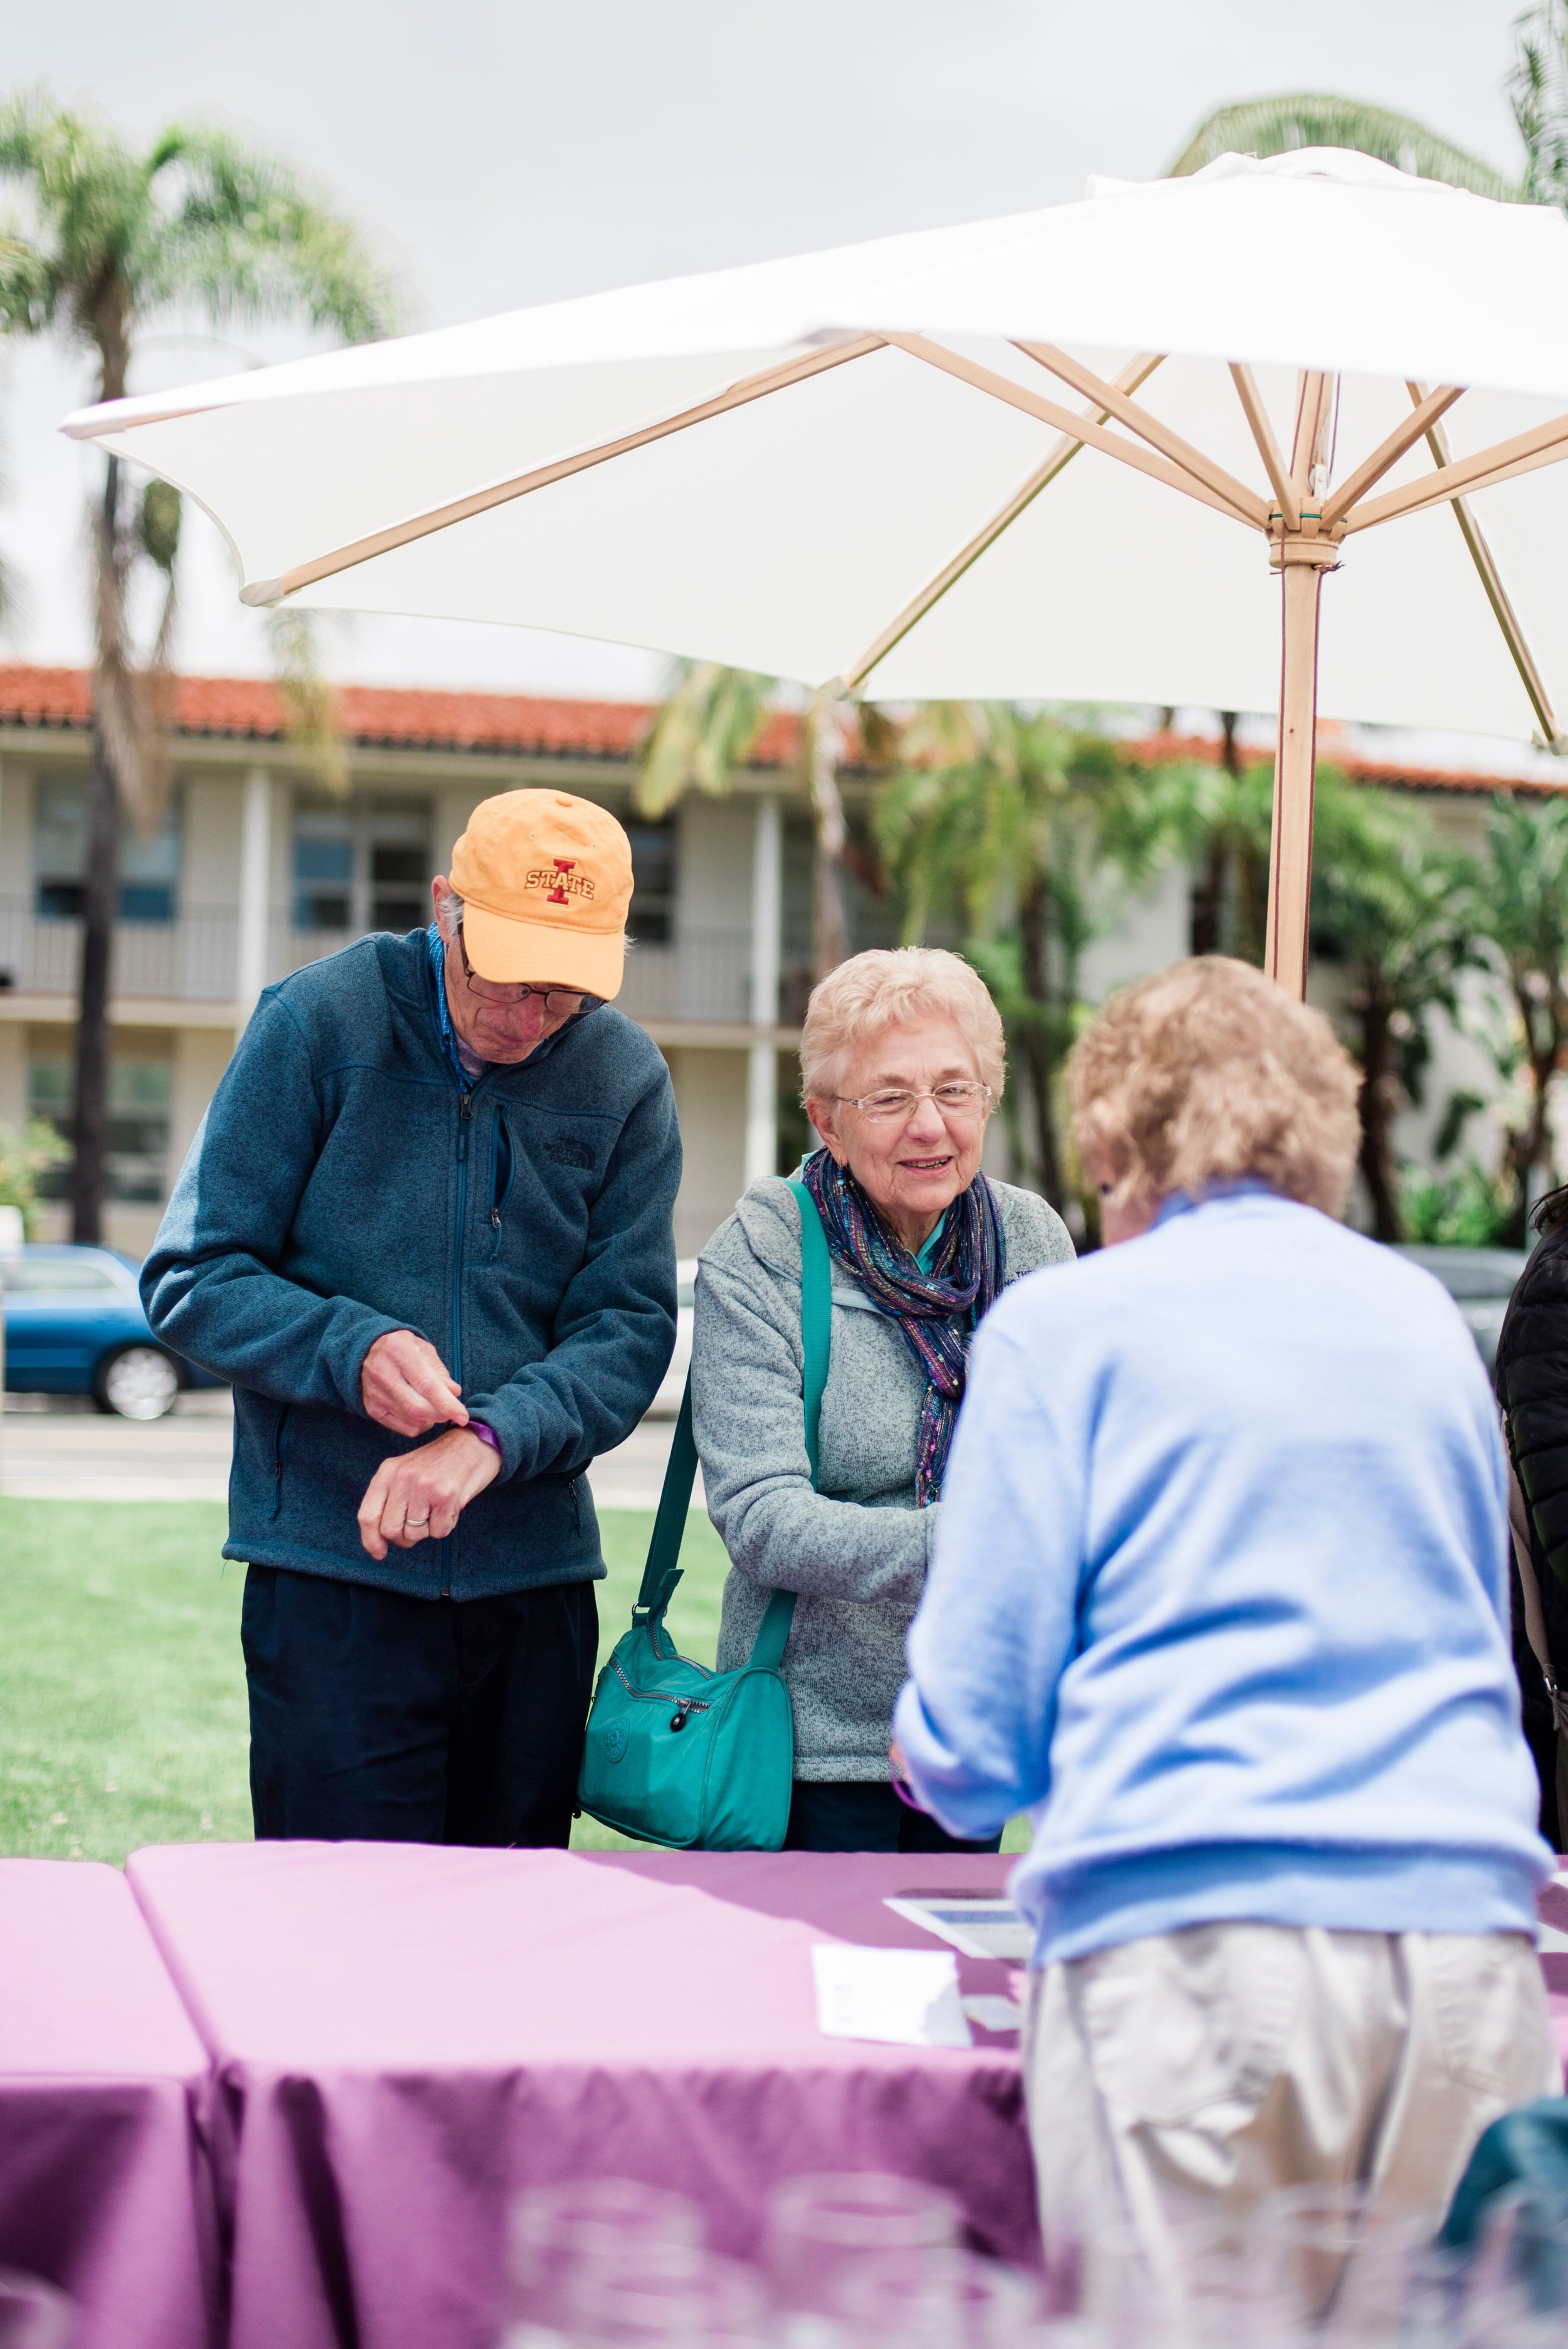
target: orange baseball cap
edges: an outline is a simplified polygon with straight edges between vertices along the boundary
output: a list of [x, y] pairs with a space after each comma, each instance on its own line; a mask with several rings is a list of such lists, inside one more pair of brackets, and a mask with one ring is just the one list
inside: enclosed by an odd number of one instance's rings
[[618, 995], [624, 977], [625, 924], [634, 885], [630, 843], [624, 827], [603, 808], [563, 792], [515, 790], [489, 798], [477, 806], [452, 852], [449, 882], [464, 902], [463, 934], [469, 962], [478, 976], [497, 982], [554, 983], [609, 999]]

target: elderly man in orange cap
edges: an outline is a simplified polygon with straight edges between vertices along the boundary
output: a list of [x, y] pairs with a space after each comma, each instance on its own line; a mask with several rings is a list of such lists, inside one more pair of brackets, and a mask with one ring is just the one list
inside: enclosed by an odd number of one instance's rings
[[251, 1711], [251, 1784], [257, 1836], [566, 1845], [598, 1639], [593, 1582], [604, 1573], [586, 1467], [630, 1433], [651, 1402], [674, 1347], [676, 1288], [672, 1218], [681, 1154], [668, 1071], [647, 1034], [611, 1007], [621, 984], [633, 868], [625, 832], [603, 808], [557, 791], [512, 791], [480, 803], [433, 889], [435, 921], [427, 932], [367, 937], [265, 991], [195, 1139], [141, 1280], [150, 1323], [170, 1345], [233, 1382], [236, 1426], [227, 1557], [248, 1563], [242, 1622]]

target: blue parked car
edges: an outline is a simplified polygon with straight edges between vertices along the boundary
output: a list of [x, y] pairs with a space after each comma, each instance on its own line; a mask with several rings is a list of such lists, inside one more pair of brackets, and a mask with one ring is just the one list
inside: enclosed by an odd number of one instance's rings
[[5, 1387], [10, 1391], [92, 1395], [101, 1410], [137, 1421], [154, 1421], [168, 1413], [182, 1386], [213, 1387], [223, 1383], [160, 1345], [150, 1330], [138, 1295], [138, 1265], [108, 1248], [62, 1244], [34, 1244], [0, 1261], [5, 1327]]

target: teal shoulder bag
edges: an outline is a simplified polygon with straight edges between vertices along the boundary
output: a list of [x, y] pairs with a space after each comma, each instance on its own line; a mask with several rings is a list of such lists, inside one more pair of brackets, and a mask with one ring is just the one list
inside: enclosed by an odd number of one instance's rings
[[[794, 1751], [791, 1699], [779, 1670], [796, 1607], [795, 1593], [775, 1588], [769, 1599], [747, 1663], [727, 1672], [714, 1672], [679, 1654], [665, 1628], [665, 1614], [682, 1571], [678, 1560], [697, 1464], [688, 1375], [631, 1629], [619, 1640], [598, 1678], [586, 1730], [578, 1799], [582, 1810], [624, 1835], [676, 1848], [777, 1850], [784, 1844], [791, 1796]], [[827, 1244], [815, 1204], [804, 1185], [793, 1180], [801, 1218], [805, 1441], [814, 1485], [817, 1480], [819, 1423], [830, 1347], [830, 1274]]]

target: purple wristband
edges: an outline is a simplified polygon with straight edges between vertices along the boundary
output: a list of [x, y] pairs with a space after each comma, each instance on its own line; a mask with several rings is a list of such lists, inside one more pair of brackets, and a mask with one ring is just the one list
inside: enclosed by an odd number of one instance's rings
[[492, 1428], [486, 1423], [471, 1419], [467, 1423], [467, 1431], [476, 1435], [480, 1441], [500, 1455], [501, 1448], [499, 1439]]

